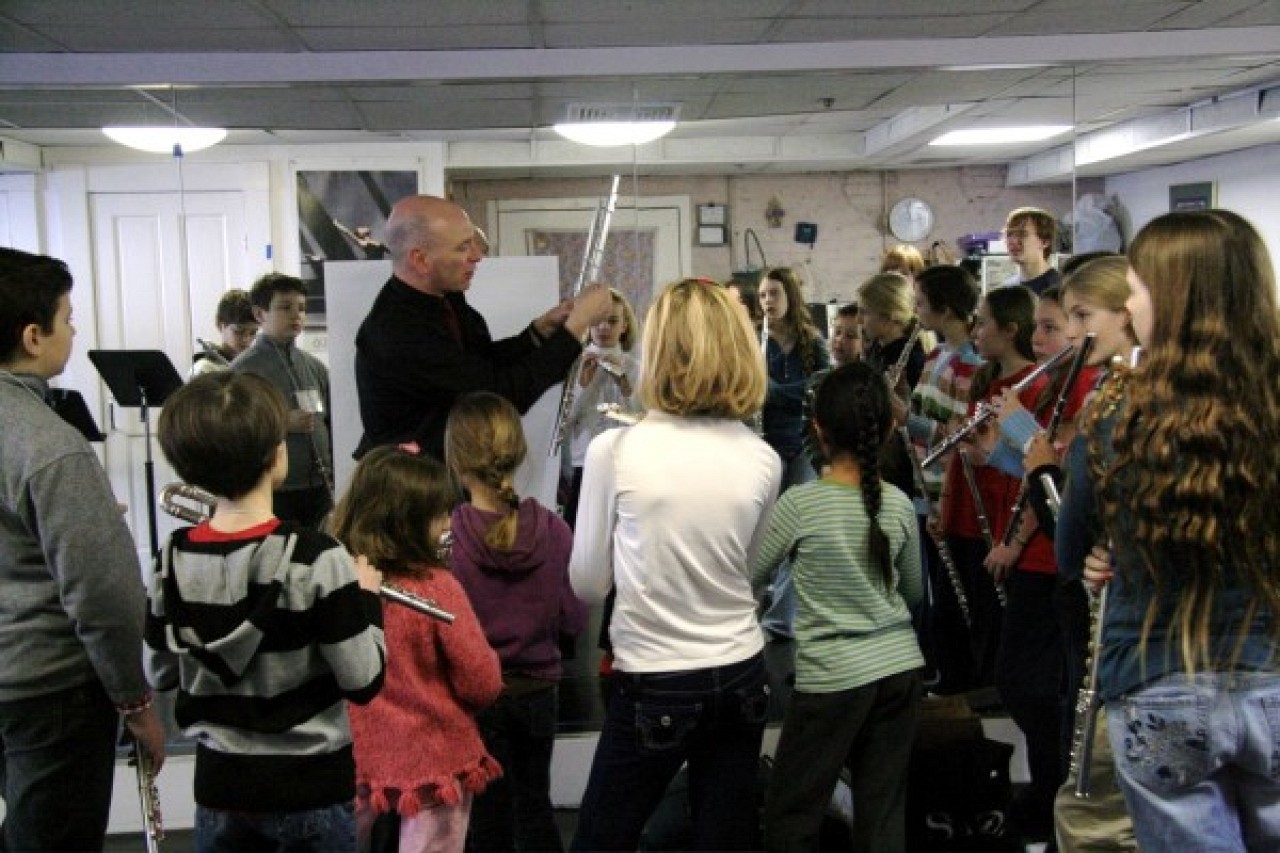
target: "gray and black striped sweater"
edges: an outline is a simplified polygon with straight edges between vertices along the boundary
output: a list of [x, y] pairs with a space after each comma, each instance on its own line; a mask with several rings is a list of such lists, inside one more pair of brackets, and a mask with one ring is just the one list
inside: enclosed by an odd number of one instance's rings
[[359, 588], [352, 560], [343, 547], [328, 535], [276, 520], [236, 534], [221, 534], [204, 525], [175, 531], [149, 581], [144, 655], [148, 679], [157, 690], [177, 689], [176, 719], [187, 735], [197, 739], [195, 801], [212, 809], [258, 812], [308, 810], [353, 799], [355, 767], [345, 700], [365, 704], [381, 689], [386, 658], [378, 596]]

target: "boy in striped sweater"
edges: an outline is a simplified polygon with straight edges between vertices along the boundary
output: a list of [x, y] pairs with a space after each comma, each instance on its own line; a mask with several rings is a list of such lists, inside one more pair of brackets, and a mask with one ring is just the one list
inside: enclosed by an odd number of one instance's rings
[[[906, 426], [916, 455], [921, 461], [965, 419], [973, 376], [982, 362], [970, 337], [980, 295], [978, 285], [962, 267], [941, 264], [922, 271], [915, 279], [916, 310], [923, 329], [937, 334], [941, 342], [926, 358], [919, 382], [914, 387]], [[923, 556], [930, 593], [916, 616], [922, 647], [927, 659], [932, 691], [943, 694], [959, 693], [976, 686], [975, 666], [963, 613], [934, 537], [942, 535], [940, 526], [930, 535], [925, 501], [917, 500], [916, 511], [920, 521]], [[951, 453], [921, 471], [928, 494], [927, 508], [933, 510], [935, 525], [939, 519], [943, 474]]]
[[149, 581], [145, 660], [148, 677], [157, 690], [177, 689], [176, 721], [197, 743], [195, 783], [197, 850], [276, 849], [330, 851], [355, 849], [354, 800], [355, 769], [345, 700], [363, 704], [372, 700], [382, 686], [385, 658], [377, 572], [362, 562], [358, 566], [336, 539], [274, 517], [271, 496], [287, 470], [284, 399], [271, 382], [249, 373], [223, 372], [198, 377], [169, 398], [157, 429], [165, 456], [184, 480], [219, 497], [211, 519], [173, 533]]

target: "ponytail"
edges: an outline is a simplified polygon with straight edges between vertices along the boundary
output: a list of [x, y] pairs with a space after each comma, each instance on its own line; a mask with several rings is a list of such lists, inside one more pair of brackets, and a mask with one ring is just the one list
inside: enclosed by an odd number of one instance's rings
[[485, 534], [484, 541], [490, 547], [500, 551], [510, 550], [517, 540], [520, 499], [514, 487], [514, 474], [527, 455], [527, 446], [518, 412], [508, 400], [490, 392], [474, 392], [458, 398], [450, 412], [446, 427], [445, 448], [449, 467], [459, 476], [466, 475], [474, 478], [496, 492], [507, 508], [502, 517], [491, 525]]

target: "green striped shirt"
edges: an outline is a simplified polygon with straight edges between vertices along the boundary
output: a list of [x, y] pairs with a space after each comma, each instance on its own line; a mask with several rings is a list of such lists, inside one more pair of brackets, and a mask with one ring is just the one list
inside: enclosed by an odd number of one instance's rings
[[868, 544], [870, 524], [860, 488], [821, 480], [788, 489], [777, 503], [753, 567], [753, 586], [762, 588], [780, 561], [790, 556], [798, 607], [794, 624], [796, 641], [796, 689], [812, 693], [836, 692], [868, 684], [888, 676], [921, 667], [924, 663], [910, 620], [909, 606], [918, 602], [923, 594], [919, 535], [914, 508], [904, 493], [889, 484], [883, 485], [879, 523], [889, 539], [894, 583], [886, 590], [879, 570], [871, 565]]

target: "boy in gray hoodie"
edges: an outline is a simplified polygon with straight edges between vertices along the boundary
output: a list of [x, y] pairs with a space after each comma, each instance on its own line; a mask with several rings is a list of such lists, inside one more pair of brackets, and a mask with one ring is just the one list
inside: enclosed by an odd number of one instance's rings
[[62, 373], [70, 356], [75, 329], [71, 324], [71, 275], [63, 261], [0, 247], [0, 589], [0, 767], [6, 811], [2, 846], [9, 850], [101, 849], [107, 826], [120, 715], [156, 771], [164, 761], [164, 728], [151, 704], [141, 662], [144, 598], [137, 552], [98, 458], [81, 433], [58, 417], [46, 402], [50, 379]]

